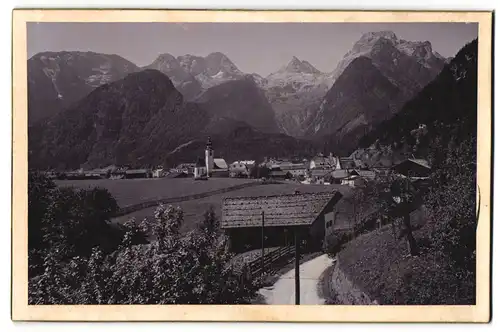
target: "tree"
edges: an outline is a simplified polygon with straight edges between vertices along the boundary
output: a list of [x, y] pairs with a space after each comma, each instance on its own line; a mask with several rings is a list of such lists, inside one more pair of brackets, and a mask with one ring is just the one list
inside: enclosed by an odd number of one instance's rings
[[433, 242], [438, 251], [450, 259], [456, 268], [464, 272], [473, 274], [475, 270], [476, 242], [476, 230], [477, 226], [476, 209], [476, 162], [477, 158], [476, 147], [477, 142], [476, 138], [472, 137], [460, 143], [456, 148], [449, 150], [444, 160], [431, 177], [432, 184], [431, 189], [425, 199], [426, 204], [429, 208], [432, 219], [437, 223], [436, 231], [433, 235]]
[[208, 211], [196, 230], [184, 235], [179, 232], [183, 221], [183, 213], [179, 208], [159, 206], [154, 215], [154, 221], [145, 220], [139, 228], [151, 229], [157, 240], [147, 245], [131, 245], [130, 239], [134, 236], [136, 229], [132, 228], [125, 235], [121, 246], [114, 252], [107, 255], [96, 247], [88, 258], [74, 257], [68, 264], [55, 258], [53, 250], [47, 257], [44, 273], [40, 277], [30, 279], [29, 290], [29, 303], [87, 304], [226, 304], [249, 303], [254, 296], [258, 286], [254, 281], [241, 279], [233, 272], [230, 262], [231, 256], [227, 244], [227, 239], [221, 231], [213, 210]]
[[40, 247], [42, 242], [42, 228], [44, 227], [42, 223], [43, 217], [45, 215], [47, 208], [50, 203], [50, 193], [56, 186], [54, 182], [43, 174], [36, 172], [30, 172], [28, 175], [28, 245], [30, 249]]
[[269, 178], [269, 177], [271, 170], [268, 168], [264, 166], [261, 166], [257, 165], [251, 169], [250, 173], [250, 177], [255, 178]]
[[404, 225], [403, 233], [406, 237], [409, 254], [416, 257], [419, 253], [419, 249], [413, 234], [413, 231], [410, 219], [410, 213], [415, 209], [415, 205], [417, 200], [416, 193], [409, 179], [410, 178], [400, 178], [393, 181], [391, 185], [390, 191], [393, 200], [395, 204], [392, 205], [390, 213], [394, 216], [403, 218], [403, 227]]
[[[98, 188], [80, 190], [69, 187], [57, 187], [53, 182], [43, 175], [38, 173], [30, 173], [28, 180], [28, 228], [29, 272], [31, 276], [43, 273], [43, 265], [49, 253], [53, 255], [57, 252], [53, 259], [67, 260], [77, 256], [89, 256], [92, 252], [92, 248], [97, 247], [105, 253], [114, 251], [120, 243], [124, 233], [123, 229], [110, 223], [111, 217], [117, 212], [118, 208], [116, 201], [106, 189]], [[144, 242], [144, 237], [136, 236], [135, 243]]]

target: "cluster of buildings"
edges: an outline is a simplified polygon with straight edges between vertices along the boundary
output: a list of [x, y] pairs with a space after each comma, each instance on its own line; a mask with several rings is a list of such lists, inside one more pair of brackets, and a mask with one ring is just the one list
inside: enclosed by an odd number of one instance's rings
[[[319, 154], [310, 159], [289, 159], [267, 158], [258, 165], [255, 160], [238, 160], [228, 164], [224, 158], [216, 158], [210, 137], [208, 137], [204, 158], [199, 158], [195, 163], [182, 163], [171, 169], [167, 170], [162, 167], [136, 169], [124, 167], [110, 166], [100, 169], [96, 169], [88, 171], [80, 170], [65, 173], [59, 176], [68, 179], [95, 179], [102, 178], [119, 179], [142, 178], [155, 178], [166, 177], [171, 178], [190, 177], [200, 181], [213, 177], [247, 177], [268, 178], [279, 180], [291, 180], [307, 184], [339, 184], [355, 187], [375, 178], [377, 174], [388, 172], [391, 168], [374, 168], [368, 169], [364, 163], [354, 157], [343, 157], [335, 156], [331, 153], [327, 155]], [[407, 159], [392, 167], [393, 171], [400, 175], [422, 180], [428, 177], [430, 172], [430, 167], [427, 161], [420, 159]]]

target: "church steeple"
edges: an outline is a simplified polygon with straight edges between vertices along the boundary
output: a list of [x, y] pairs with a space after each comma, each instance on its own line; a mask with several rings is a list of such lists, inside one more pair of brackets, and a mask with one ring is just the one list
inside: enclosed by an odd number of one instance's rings
[[206, 150], [213, 150], [212, 145], [211, 137], [209, 136], [208, 136], [206, 148]]
[[210, 177], [212, 170], [214, 166], [214, 150], [213, 152], [211, 137], [209, 136], [207, 140], [207, 143], [205, 153], [205, 162], [206, 166], [207, 176]]

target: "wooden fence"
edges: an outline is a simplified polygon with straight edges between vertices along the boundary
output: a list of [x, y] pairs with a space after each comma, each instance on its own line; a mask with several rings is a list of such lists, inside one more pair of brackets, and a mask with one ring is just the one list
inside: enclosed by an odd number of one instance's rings
[[285, 263], [287, 259], [295, 254], [295, 246], [290, 246], [286, 247], [280, 247], [264, 255], [263, 263], [264, 267], [264, 271], [262, 271], [262, 258], [261, 256], [245, 264], [243, 268], [243, 273], [245, 277], [254, 278], [264, 273], [272, 271], [280, 267], [280, 263]]

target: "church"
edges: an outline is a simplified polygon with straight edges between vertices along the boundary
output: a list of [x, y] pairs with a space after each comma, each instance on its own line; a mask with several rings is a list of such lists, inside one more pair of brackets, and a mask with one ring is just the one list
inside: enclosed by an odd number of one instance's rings
[[208, 137], [207, 143], [205, 151], [205, 156], [204, 160], [200, 158], [197, 160], [194, 170], [194, 175], [195, 179], [214, 177], [229, 177], [229, 168], [227, 162], [222, 158], [214, 158], [214, 151], [212, 146], [212, 142], [210, 137]]

